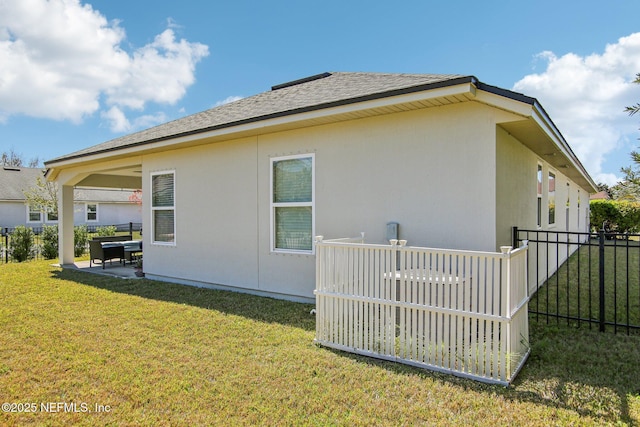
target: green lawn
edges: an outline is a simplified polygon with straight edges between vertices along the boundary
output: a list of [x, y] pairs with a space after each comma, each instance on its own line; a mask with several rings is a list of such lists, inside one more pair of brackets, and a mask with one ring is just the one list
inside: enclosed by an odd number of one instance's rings
[[[539, 321], [544, 322], [577, 324], [576, 318], [599, 320], [600, 306], [599, 277], [599, 249], [595, 240], [596, 247], [583, 246], [571, 255], [568, 261], [561, 265], [557, 272], [548, 280], [532, 298], [529, 304], [531, 309], [551, 314], [551, 317], [539, 315]], [[604, 277], [605, 289], [605, 314], [606, 330], [614, 331], [613, 323], [618, 323], [617, 333], [640, 333], [640, 330], [631, 328], [627, 329], [624, 325], [640, 326], [640, 245], [634, 241], [617, 241], [606, 241], [604, 256], [605, 273]], [[554, 314], [575, 319], [570, 321], [553, 317]], [[592, 323], [591, 327], [598, 331], [599, 323]], [[588, 328], [589, 324], [581, 321], [581, 327]]]
[[[533, 327], [531, 333], [532, 355], [512, 386], [505, 388], [326, 349], [313, 344], [315, 322], [308, 305], [143, 280], [123, 280], [51, 267], [46, 260], [28, 263], [0, 265], [0, 403], [14, 403], [0, 412], [0, 425], [367, 425], [640, 425], [640, 337], [563, 328], [558, 326]], [[32, 408], [36, 413], [12, 413], [5, 410]]]

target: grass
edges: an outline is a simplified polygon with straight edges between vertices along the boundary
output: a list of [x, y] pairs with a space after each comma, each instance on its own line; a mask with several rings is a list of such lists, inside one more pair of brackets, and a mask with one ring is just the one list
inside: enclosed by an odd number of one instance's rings
[[[640, 425], [640, 338], [557, 326], [534, 326], [531, 332], [532, 355], [512, 386], [505, 388], [335, 351], [313, 345], [315, 319], [309, 312], [313, 306], [252, 296], [142, 280], [125, 280], [51, 267], [47, 261], [0, 265], [0, 403], [36, 403], [37, 413], [0, 412], [0, 425], [350, 425]], [[56, 414], [42, 411], [54, 402], [67, 403]], [[96, 412], [96, 405], [109, 411]]]
[[[600, 310], [599, 277], [599, 249], [595, 241], [596, 246], [583, 246], [571, 256], [531, 299], [529, 307], [533, 310], [554, 314], [574, 319], [570, 321], [540, 316], [539, 320], [546, 322], [577, 324], [577, 319], [594, 319], [591, 328], [597, 329]], [[623, 325], [633, 325], [640, 328], [640, 245], [633, 241], [606, 241], [604, 256], [605, 274], [605, 320], [610, 326], [605, 327], [609, 330], [614, 330], [613, 324], [618, 323], [617, 332], [640, 333], [640, 329], [627, 328]], [[585, 328], [588, 324], [580, 322]]]

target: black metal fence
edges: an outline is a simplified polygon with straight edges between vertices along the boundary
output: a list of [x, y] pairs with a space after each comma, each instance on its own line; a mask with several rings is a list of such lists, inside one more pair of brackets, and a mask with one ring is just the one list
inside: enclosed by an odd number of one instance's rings
[[551, 323], [564, 322], [578, 326], [598, 327], [600, 331], [611, 330], [615, 332], [640, 333], [640, 234], [619, 234], [602, 230], [596, 233], [587, 233], [534, 230], [522, 230], [513, 227], [513, 244], [515, 248], [523, 241], [527, 240], [529, 244], [529, 256], [528, 263], [530, 288], [534, 293], [529, 304], [529, 312], [533, 321]]
[[[11, 242], [12, 236], [16, 229], [15, 227], [5, 227], [0, 229], [0, 264], [12, 262], [14, 260], [11, 254]], [[105, 227], [115, 227], [116, 233], [125, 233], [133, 235], [136, 232], [142, 233], [142, 224], [130, 222], [124, 224], [102, 225], [90, 225], [86, 226], [89, 240], [100, 231], [98, 229]], [[31, 229], [33, 233], [33, 259], [45, 259], [42, 252], [43, 242], [42, 238], [44, 227], [26, 227]]]

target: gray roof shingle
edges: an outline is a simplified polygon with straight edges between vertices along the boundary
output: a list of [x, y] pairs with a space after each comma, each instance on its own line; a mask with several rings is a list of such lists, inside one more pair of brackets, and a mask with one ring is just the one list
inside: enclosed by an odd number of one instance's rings
[[456, 80], [473, 78], [469, 76], [442, 74], [404, 74], [335, 72], [322, 74], [290, 83], [275, 86], [269, 91], [245, 98], [151, 128], [121, 137], [47, 161], [47, 164], [63, 160], [171, 138], [240, 124], [310, 110], [326, 108], [331, 106], [357, 102], [370, 98], [390, 96], [399, 91], [423, 90], [430, 86], [454, 84]]

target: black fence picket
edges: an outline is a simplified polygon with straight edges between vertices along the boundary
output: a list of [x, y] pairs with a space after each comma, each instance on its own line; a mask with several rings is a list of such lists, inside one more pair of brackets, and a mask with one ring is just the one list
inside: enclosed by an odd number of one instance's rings
[[615, 332], [640, 332], [640, 234], [616, 233], [602, 230], [597, 233], [537, 230], [523, 230], [513, 227], [513, 245], [517, 248], [522, 241], [529, 241], [528, 267], [530, 274], [530, 282], [535, 281], [537, 289], [529, 305], [529, 311], [534, 320], [548, 323], [564, 321], [579, 327], [584, 324], [591, 328], [597, 326], [602, 333], [609, 327]]

